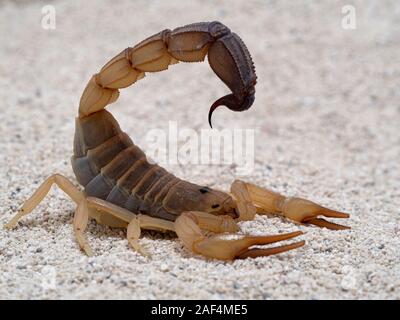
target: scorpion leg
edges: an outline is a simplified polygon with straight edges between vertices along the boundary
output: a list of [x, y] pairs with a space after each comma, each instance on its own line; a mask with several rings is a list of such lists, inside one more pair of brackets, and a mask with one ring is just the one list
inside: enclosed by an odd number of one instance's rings
[[164, 231], [165, 230], [175, 231], [173, 222], [155, 218], [140, 214], [131, 220], [128, 226], [127, 230], [127, 234], [128, 240], [131, 245], [134, 249], [140, 253], [145, 256], [149, 256], [149, 254], [139, 245], [138, 241], [141, 232], [141, 228], [145, 229], [158, 230]]
[[138, 241], [141, 233], [140, 221], [139, 221], [138, 217], [134, 217], [129, 223], [127, 229], [127, 238], [130, 245], [131, 245], [134, 250], [138, 252], [144, 256], [148, 256], [149, 255], [146, 250], [144, 250]]
[[27, 200], [25, 202], [21, 208], [13, 218], [5, 226], [5, 228], [10, 229], [14, 228], [22, 217], [30, 213], [43, 199], [48, 193], [52, 185], [55, 184], [62, 190], [77, 204], [81, 202], [84, 197], [83, 193], [76, 188], [67, 178], [59, 174], [53, 174], [43, 182], [30, 198]]
[[84, 235], [84, 232], [87, 226], [89, 216], [90, 216], [101, 221], [107, 221], [102, 219], [108, 214], [108, 216], [113, 218], [109, 218], [108, 221], [115, 225], [119, 221], [121, 225], [126, 225], [129, 221], [127, 234], [129, 243], [139, 252], [143, 254], [146, 253], [141, 248], [137, 241], [140, 235], [140, 227], [135, 229], [136, 216], [125, 209], [98, 198], [92, 197], [87, 197], [79, 203], [74, 216], [74, 229], [77, 241], [81, 249], [89, 256], [93, 256], [93, 252]]
[[[143, 255], [148, 255], [144, 249], [140, 245], [138, 241], [141, 231], [138, 216], [127, 210], [123, 208], [111, 203], [101, 199], [93, 197], [89, 197], [84, 201], [87, 202], [87, 207], [100, 211], [100, 212], [108, 214], [115, 219], [107, 219], [115, 223], [114, 220], [120, 220], [122, 224], [123, 222], [127, 223], [127, 238], [129, 243], [135, 250]], [[85, 252], [86, 254], [91, 255], [85, 247], [86, 242], [83, 238], [83, 234], [82, 234], [87, 223], [87, 218], [88, 214], [86, 214], [86, 224], [82, 223], [82, 225], [77, 235], [77, 239], [81, 247]]]
[[303, 246], [305, 242], [302, 241], [278, 247], [263, 249], [265, 248], [251, 248], [255, 245], [263, 245], [293, 238], [303, 233], [301, 231], [271, 236], [250, 236], [233, 234], [229, 234], [238, 237], [237, 239], [223, 239], [221, 235], [218, 235], [208, 238], [202, 233], [201, 229], [222, 232], [230, 232], [238, 230], [236, 224], [232, 218], [224, 216], [214, 216], [210, 214], [202, 212], [202, 213], [190, 211], [182, 213], [175, 221], [175, 231], [184, 244], [189, 250], [207, 257], [225, 260], [243, 259], [249, 257], [267, 256], [287, 251]]
[[55, 184], [68, 195], [74, 202], [78, 204], [74, 217], [74, 230], [79, 244], [86, 253], [87, 255], [92, 256], [93, 254], [91, 249], [83, 235], [85, 229], [88, 221], [88, 213], [87, 202], [82, 192], [77, 189], [66, 177], [55, 173], [45, 180], [28, 200], [26, 200], [22, 207], [5, 227], [9, 229], [14, 228], [22, 217], [30, 213], [44, 198], [48, 193], [52, 185]]
[[[87, 197], [88, 208], [94, 209], [110, 215], [111, 216], [106, 219], [114, 224], [118, 221], [120, 221], [121, 225], [125, 223], [125, 227], [127, 224], [127, 238], [129, 243], [135, 250], [143, 255], [147, 256], [149, 255], [141, 246], [138, 241], [141, 233], [141, 229], [161, 230], [162, 231], [166, 230], [175, 231], [174, 224], [173, 222], [155, 218], [140, 214], [136, 215], [126, 209], [101, 199], [93, 197]], [[87, 253], [82, 244], [86, 244], [84, 240], [81, 240], [83, 236], [77, 237], [78, 241], [83, 249]], [[84, 224], [82, 224], [80, 232], [84, 232]], [[103, 220], [103, 217], [99, 218]], [[111, 217], [115, 219], [110, 219]]]
[[148, 216], [139, 214], [132, 219], [129, 223], [127, 230], [127, 237], [130, 244], [134, 249], [140, 253], [145, 256], [149, 256], [149, 254], [142, 248], [138, 242], [139, 236], [140, 238], [141, 228], [146, 229], [162, 231], [167, 230], [171, 231], [175, 231], [173, 222], [155, 218]]
[[87, 199], [83, 199], [78, 205], [75, 212], [73, 223], [74, 230], [77, 241], [81, 249], [89, 256], [93, 256], [93, 252], [91, 248], [84, 235], [84, 232], [87, 226], [89, 215], [88, 207], [88, 203]]
[[[334, 230], [340, 230], [349, 229], [349, 227], [334, 223], [318, 217], [318, 216], [322, 216], [330, 218], [349, 218], [349, 214], [329, 209], [305, 199], [294, 197], [286, 197], [282, 195], [255, 185], [250, 183], [246, 183], [237, 179], [232, 186], [232, 192], [237, 200], [239, 212], [242, 207], [250, 206], [253, 211], [253, 207], [258, 213], [265, 212], [280, 215], [299, 223], [312, 224], [321, 227], [325, 227]], [[248, 203], [250, 197], [252, 205]]]

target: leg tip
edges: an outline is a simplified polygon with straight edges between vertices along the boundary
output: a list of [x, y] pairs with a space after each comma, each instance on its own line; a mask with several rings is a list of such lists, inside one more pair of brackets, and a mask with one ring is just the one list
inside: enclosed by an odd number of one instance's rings
[[13, 229], [17, 226], [18, 222], [16, 221], [14, 220], [16, 219], [12, 219], [11, 221], [7, 223], [3, 226], [5, 228], [3, 229], [9, 230]]
[[15, 228], [16, 224], [8, 223], [3, 226], [5, 230], [10, 230], [14, 228]]
[[150, 255], [137, 241], [131, 240], [129, 242], [132, 247], [133, 248], [135, 252], [137, 252], [143, 256], [146, 257], [150, 257]]
[[88, 257], [93, 257], [94, 255], [94, 253], [92, 249], [89, 245], [85, 245], [87, 246], [84, 246], [83, 250]]

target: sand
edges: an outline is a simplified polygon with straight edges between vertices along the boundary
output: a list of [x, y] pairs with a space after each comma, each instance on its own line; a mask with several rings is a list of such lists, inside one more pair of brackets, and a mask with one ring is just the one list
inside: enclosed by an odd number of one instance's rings
[[[400, 104], [400, 7], [395, 1], [351, 1], [356, 9], [356, 30], [346, 30], [341, 27], [343, 1], [234, 1], [115, 1], [64, 1], [50, 1], [56, 11], [56, 30], [46, 30], [41, 27], [42, 7], [50, 3], [38, 1], [2, 1], [0, 5], [0, 124], [0, 298], [7, 299], [274, 299], [400, 299]], [[240, 223], [242, 231], [254, 234], [270, 234], [300, 230], [305, 232], [306, 247], [276, 256], [230, 262], [208, 260], [189, 253], [175, 237], [145, 232], [140, 243], [152, 254], [150, 260], [129, 249], [124, 231], [101, 226], [91, 221], [86, 234], [96, 254], [88, 259], [79, 249], [73, 235], [72, 222], [75, 205], [55, 187], [44, 202], [13, 231], [7, 232], [2, 228], [23, 202], [47, 176], [58, 171], [76, 183], [70, 164], [75, 117], [80, 96], [89, 78], [109, 59], [122, 50], [165, 28], [172, 28], [193, 22], [219, 20], [241, 35], [253, 56], [258, 76], [256, 103], [247, 113], [234, 113], [221, 109], [214, 113], [214, 125], [218, 128], [255, 128], [255, 167], [253, 173], [240, 178], [288, 195], [302, 196], [352, 215], [345, 224], [351, 225], [352, 230], [335, 232], [314, 227], [300, 226], [276, 217], [259, 216], [253, 221]], [[168, 129], [168, 120], [177, 121], [179, 128], [206, 129], [208, 105], [228, 91], [206, 64], [179, 64], [162, 73], [150, 74], [136, 85], [122, 91], [120, 100], [109, 108], [123, 127], [145, 151], [150, 147], [145, 134], [151, 129]], [[167, 165], [178, 176], [198, 183], [227, 190], [236, 177], [230, 165]]]

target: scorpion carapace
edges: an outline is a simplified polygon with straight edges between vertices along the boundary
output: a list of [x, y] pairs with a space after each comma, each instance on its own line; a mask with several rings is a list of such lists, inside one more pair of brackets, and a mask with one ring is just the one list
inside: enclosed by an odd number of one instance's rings
[[[109, 226], [127, 228], [128, 241], [135, 250], [145, 254], [138, 241], [141, 229], [166, 230], [174, 231], [189, 250], [208, 257], [227, 260], [271, 255], [304, 246], [304, 241], [271, 248], [253, 247], [289, 239], [300, 235], [301, 231], [271, 236], [258, 236], [240, 235], [235, 239], [220, 238], [219, 233], [238, 231], [238, 221], [253, 219], [257, 213], [261, 214], [270, 213], [280, 215], [299, 223], [305, 223], [337, 230], [349, 228], [318, 217], [347, 218], [348, 214], [328, 209], [305, 199], [284, 196], [253, 184], [237, 180], [231, 185], [230, 194], [181, 180], [157, 165], [148, 161], [145, 154], [120, 128], [113, 116], [104, 108], [119, 97], [119, 89], [127, 87], [143, 77], [146, 72], [155, 72], [167, 69], [169, 65], [180, 61], [187, 62], [203, 61], [207, 53], [210, 66], [216, 74], [233, 92], [215, 101], [210, 108], [209, 119], [211, 126], [211, 113], [222, 104], [234, 111], [242, 111], [248, 109], [254, 101], [256, 78], [254, 65], [246, 47], [241, 39], [220, 22], [200, 22], [171, 30], [167, 29], [148, 38], [132, 48], [127, 48], [108, 62], [100, 71], [91, 78], [81, 97], [76, 125], [72, 166], [78, 181], [84, 188], [83, 193], [62, 175], [55, 174], [46, 179], [5, 227], [15, 227], [20, 218], [33, 210], [47, 194], [54, 182], [77, 204], [73, 222], [75, 234], [80, 247], [89, 255], [93, 254], [84, 234], [89, 216], [98, 222]], [[204, 235], [203, 230], [211, 231], [218, 234], [211, 237]]]

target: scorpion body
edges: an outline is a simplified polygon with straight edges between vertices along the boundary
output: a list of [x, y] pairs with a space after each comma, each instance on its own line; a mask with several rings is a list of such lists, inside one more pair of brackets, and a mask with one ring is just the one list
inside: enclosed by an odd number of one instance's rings
[[[85, 189], [85, 193], [89, 196], [96, 197], [117, 205], [135, 213], [140, 213], [167, 220], [174, 221], [181, 212], [194, 210], [219, 213], [226, 214], [228, 208], [220, 204], [229, 204], [231, 200], [230, 194], [193, 184], [178, 178], [158, 165], [148, 161], [143, 151], [135, 145], [126, 133], [122, 132], [114, 117], [106, 109], [82, 118], [76, 118], [76, 131], [74, 145], [74, 155], [72, 159], [72, 166], [78, 181]], [[203, 206], [211, 202], [203, 200], [214, 196], [215, 200], [208, 208]]]
[[[302, 241], [271, 248], [254, 247], [297, 237], [302, 232], [294, 232], [270, 236], [259, 236], [239, 235], [238, 239], [223, 239], [217, 234], [238, 231], [238, 220], [252, 220], [257, 213], [261, 214], [270, 213], [280, 215], [299, 223], [305, 223], [337, 230], [348, 228], [319, 217], [348, 218], [348, 214], [328, 209], [308, 200], [294, 197], [287, 197], [267, 189], [238, 180], [234, 181], [229, 193], [190, 183], [180, 179], [159, 166], [148, 161], [145, 154], [120, 128], [113, 116], [103, 108], [117, 100], [120, 88], [125, 88], [144, 77], [145, 73], [166, 70], [170, 65], [180, 62], [202, 62], [207, 54], [210, 67], [232, 92], [216, 100], [210, 107], [208, 119], [211, 127], [211, 115], [217, 107], [224, 105], [233, 111], [243, 111], [251, 107], [255, 98], [256, 73], [252, 59], [246, 46], [239, 36], [221, 23], [216, 21], [195, 23], [172, 30], [166, 29], [150, 37], [131, 48], [127, 48], [113, 58], [96, 74], [92, 76], [83, 93], [79, 105], [79, 114], [76, 121], [72, 167], [78, 181], [84, 188], [83, 193], [62, 175], [54, 174], [45, 180], [5, 227], [12, 228], [16, 226], [20, 218], [32, 211], [44, 198], [54, 183], [59, 186], [77, 205], [73, 224], [76, 237], [81, 248], [89, 255], [93, 253], [84, 235], [89, 217], [107, 226], [127, 228], [127, 237], [130, 245], [139, 252], [146, 254], [138, 242], [141, 229], [166, 230], [174, 231], [189, 250], [207, 257], [228, 260], [251, 257], [266, 256], [294, 249], [305, 245]], [[202, 230], [216, 232], [215, 236], [207, 237]]]

